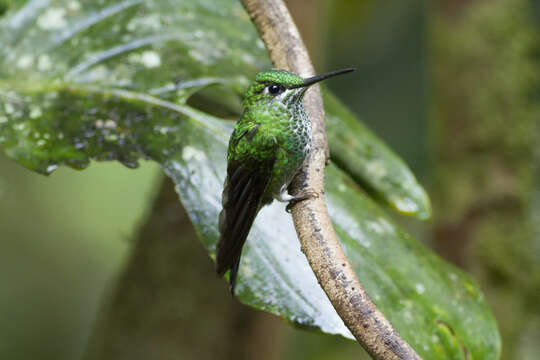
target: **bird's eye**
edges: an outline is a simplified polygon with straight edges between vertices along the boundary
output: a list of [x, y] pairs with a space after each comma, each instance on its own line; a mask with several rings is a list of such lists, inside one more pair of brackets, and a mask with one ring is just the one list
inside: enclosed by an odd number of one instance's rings
[[282, 86], [275, 84], [271, 84], [273, 85], [268, 86], [268, 90], [269, 94], [274, 95], [274, 96], [279, 94], [284, 91], [284, 88]]

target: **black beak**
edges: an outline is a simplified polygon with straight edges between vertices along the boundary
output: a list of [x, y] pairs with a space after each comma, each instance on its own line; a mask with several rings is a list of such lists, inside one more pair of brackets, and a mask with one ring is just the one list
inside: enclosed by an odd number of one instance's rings
[[303, 84], [297, 87], [308, 87], [316, 83], [329, 78], [332, 77], [343, 74], [351, 72], [357, 70], [354, 68], [345, 68], [347, 69], [343, 69], [315, 76], [305, 79]]

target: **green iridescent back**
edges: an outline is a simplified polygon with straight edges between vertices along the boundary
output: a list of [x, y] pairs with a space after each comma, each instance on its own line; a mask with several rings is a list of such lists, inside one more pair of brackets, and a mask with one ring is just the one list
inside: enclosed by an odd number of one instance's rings
[[[253, 167], [263, 166], [269, 158], [275, 158], [270, 180], [262, 200], [262, 205], [266, 204], [278, 197], [284, 188], [286, 188], [304, 161], [311, 148], [311, 125], [304, 108], [303, 98], [306, 88], [298, 87], [303, 84], [304, 79], [295, 74], [281, 70], [271, 70], [257, 75], [254, 82], [247, 91], [244, 103], [244, 112], [236, 125], [229, 144], [228, 159]], [[282, 94], [274, 96], [265, 91], [270, 84], [281, 84], [285, 89]]]

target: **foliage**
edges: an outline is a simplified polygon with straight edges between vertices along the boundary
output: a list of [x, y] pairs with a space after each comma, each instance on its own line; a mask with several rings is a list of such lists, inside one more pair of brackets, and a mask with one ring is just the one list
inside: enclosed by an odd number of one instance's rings
[[[226, 145], [233, 123], [227, 120], [238, 116], [242, 92], [256, 72], [270, 66], [262, 44], [239, 4], [214, 0], [170, 2], [131, 0], [90, 2], [33, 0], [26, 2], [16, 2], [0, 23], [0, 143], [7, 154], [29, 169], [48, 175], [61, 164], [83, 169], [92, 160], [117, 160], [129, 167], [136, 167], [139, 158], [150, 159], [159, 163], [176, 184], [180, 198], [210, 256], [214, 256], [221, 191], [225, 168]], [[405, 165], [330, 94], [325, 94], [331, 152], [336, 164], [328, 167], [326, 188], [330, 213], [346, 254], [374, 301], [402, 335], [420, 354], [433, 359], [497, 358], [500, 346], [495, 323], [476, 285], [468, 276], [444, 262], [393, 224], [389, 217], [369, 196], [402, 212], [426, 218], [430, 213], [427, 197]], [[291, 221], [281, 205], [275, 204], [264, 209], [258, 218], [246, 245], [237, 290], [240, 301], [281, 316], [298, 325], [351, 337], [323, 293], [299, 248]]]

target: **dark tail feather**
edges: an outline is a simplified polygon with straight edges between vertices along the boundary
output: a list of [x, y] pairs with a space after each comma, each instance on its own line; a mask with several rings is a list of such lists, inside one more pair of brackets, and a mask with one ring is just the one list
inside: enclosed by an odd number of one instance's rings
[[229, 276], [230, 292], [233, 297], [235, 294], [236, 279], [238, 271], [240, 260], [240, 256], [238, 259], [231, 269], [230, 268]]
[[[222, 231], [221, 236], [218, 242], [216, 261], [216, 270], [219, 276], [223, 276], [229, 269], [229, 280], [231, 292], [234, 296], [234, 289], [243, 247], [259, 209], [260, 199], [252, 193], [248, 193], [248, 195], [240, 197], [239, 208], [232, 209], [227, 206], [223, 209], [220, 215], [220, 219]], [[233, 216], [229, 217], [232, 212]]]
[[261, 202], [270, 177], [273, 164], [273, 160], [261, 167], [256, 170], [247, 170], [236, 162], [230, 162], [228, 168], [228, 174], [223, 193], [223, 209], [220, 214], [219, 223], [220, 238], [217, 245], [216, 264], [216, 271], [221, 277], [230, 269], [229, 280], [233, 295], [243, 246], [249, 233], [250, 229], [261, 206]]

